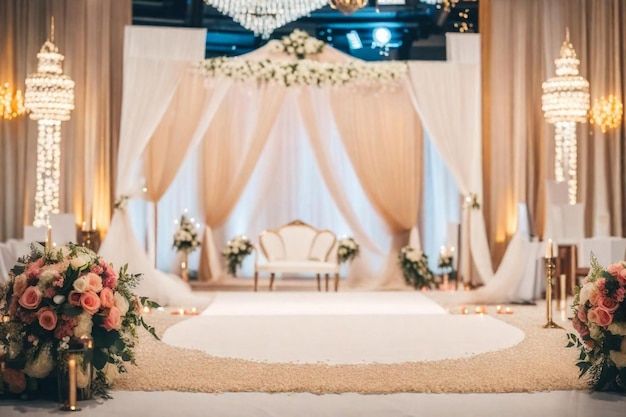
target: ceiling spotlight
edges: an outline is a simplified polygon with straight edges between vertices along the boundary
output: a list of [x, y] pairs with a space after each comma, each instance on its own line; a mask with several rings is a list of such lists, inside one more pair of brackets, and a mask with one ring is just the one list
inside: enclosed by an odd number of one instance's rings
[[360, 49], [363, 47], [362, 42], [358, 33], [357, 33], [354, 29], [346, 34], [349, 44], [351, 49]]
[[376, 44], [379, 45], [386, 45], [391, 39], [391, 33], [389, 29], [385, 27], [378, 27], [373, 30], [373, 38]]

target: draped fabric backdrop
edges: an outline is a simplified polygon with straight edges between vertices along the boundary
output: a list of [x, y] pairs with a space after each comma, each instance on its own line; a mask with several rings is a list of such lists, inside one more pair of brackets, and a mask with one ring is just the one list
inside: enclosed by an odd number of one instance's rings
[[[571, 41], [581, 62], [580, 74], [589, 80], [591, 100], [612, 94], [624, 101], [626, 94], [626, 3], [619, 0], [527, 0], [522, 2], [513, 0], [491, 0], [491, 27], [482, 27], [483, 36], [489, 36], [491, 41], [490, 69], [491, 73], [491, 154], [499, 157], [491, 159], [491, 176], [484, 181], [491, 190], [489, 226], [492, 250], [499, 253], [515, 231], [517, 202], [527, 202], [537, 235], [542, 235], [545, 221], [545, 180], [554, 178], [554, 128], [545, 122], [541, 108], [542, 82], [555, 74], [554, 61], [565, 38], [565, 29], [569, 26]], [[603, 219], [610, 217], [610, 231], [612, 235], [623, 236], [626, 213], [624, 209], [626, 188], [624, 164], [626, 135], [623, 122], [619, 128], [603, 134], [599, 128], [588, 124], [578, 126], [579, 202], [585, 203], [586, 235], [592, 236], [601, 230]]]
[[[123, 27], [131, 22], [131, 0], [74, 1], [70, 0], [5, 0], [0, 3], [0, 38], [3, 46], [0, 50], [0, 83], [8, 82], [14, 87], [23, 90], [26, 76], [36, 71], [37, 59], [36, 55], [49, 34], [50, 18], [55, 17], [55, 43], [64, 57], [64, 72], [75, 81], [75, 108], [69, 121], [62, 124], [62, 149], [60, 203], [60, 212], [74, 212], [78, 222], [94, 220], [101, 231], [108, 227], [113, 190], [111, 178], [114, 171], [119, 129], [122, 82]], [[24, 224], [32, 224], [34, 213], [37, 134], [37, 124], [25, 115], [10, 121], [0, 120], [0, 193], [3, 197], [0, 203], [0, 241], [22, 236]]]

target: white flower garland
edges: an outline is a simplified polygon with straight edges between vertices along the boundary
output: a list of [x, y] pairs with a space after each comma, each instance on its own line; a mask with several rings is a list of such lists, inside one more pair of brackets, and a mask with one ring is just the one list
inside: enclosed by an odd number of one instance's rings
[[306, 32], [299, 29], [296, 29], [289, 35], [281, 37], [281, 41], [273, 40], [267, 43], [272, 53], [284, 53], [290, 55], [295, 56], [299, 59], [303, 59], [308, 56], [319, 54], [323, 51], [325, 44], [324, 42], [312, 37]]
[[258, 61], [235, 58], [218, 57], [202, 61], [199, 65], [199, 69], [205, 76], [213, 78], [231, 78], [240, 82], [253, 81], [273, 84], [287, 87], [296, 86], [342, 86], [351, 84], [369, 86], [377, 86], [393, 84], [407, 75], [409, 66], [403, 62], [373, 62], [353, 61], [346, 63], [329, 63], [303, 59], [296, 62], [280, 60], [262, 60]]

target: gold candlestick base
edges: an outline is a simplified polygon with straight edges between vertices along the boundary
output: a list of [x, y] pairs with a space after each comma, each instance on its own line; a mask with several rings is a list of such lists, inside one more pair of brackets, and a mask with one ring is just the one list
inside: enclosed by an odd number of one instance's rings
[[66, 404], [61, 407], [60, 408], [61, 411], [81, 411], [81, 408], [77, 406], [72, 406], [68, 404]]
[[562, 329], [564, 328], [555, 323], [551, 320], [550, 319], [543, 327], [543, 328], [548, 329], [548, 328], [557, 329]]
[[554, 272], [556, 268], [555, 261], [555, 257], [545, 257], [546, 279], [546, 308], [547, 322], [542, 328], [549, 329], [562, 329], [564, 328], [555, 323], [552, 318], [552, 286], [553, 282]]

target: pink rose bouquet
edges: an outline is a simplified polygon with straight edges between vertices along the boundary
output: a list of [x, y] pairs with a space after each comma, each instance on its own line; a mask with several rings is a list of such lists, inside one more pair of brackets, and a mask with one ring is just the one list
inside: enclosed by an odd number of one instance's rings
[[124, 266], [119, 272], [89, 249], [71, 244], [45, 251], [40, 245], [36, 244], [31, 247], [31, 253], [18, 261], [11, 271], [9, 281], [0, 287], [0, 361], [5, 362], [0, 377], [0, 393], [24, 394], [28, 391], [37, 389], [37, 382], [45, 378], [54, 376], [64, 367], [63, 354], [69, 347], [72, 340], [87, 336], [93, 339], [93, 353], [92, 364], [94, 368], [92, 386], [95, 394], [105, 394], [112, 381], [107, 376], [112, 375], [111, 366], [119, 372], [125, 372], [126, 363], [134, 361], [134, 348], [137, 342], [137, 327], [142, 326], [156, 337], [154, 329], [145, 323], [141, 315], [141, 306], [159, 307], [149, 300], [137, 298], [132, 291], [139, 281], [140, 276], [127, 273]]
[[580, 377], [588, 374], [590, 387], [594, 390], [601, 391], [621, 391], [626, 392], [626, 301], [626, 262], [622, 261], [610, 265], [605, 269], [599, 266], [595, 259], [592, 259], [592, 266], [589, 274], [583, 281], [581, 287], [577, 287], [572, 309], [573, 315], [572, 323], [577, 334], [572, 333], [568, 334], [569, 342], [567, 346], [580, 349], [580, 355], [577, 364], [580, 371]]

